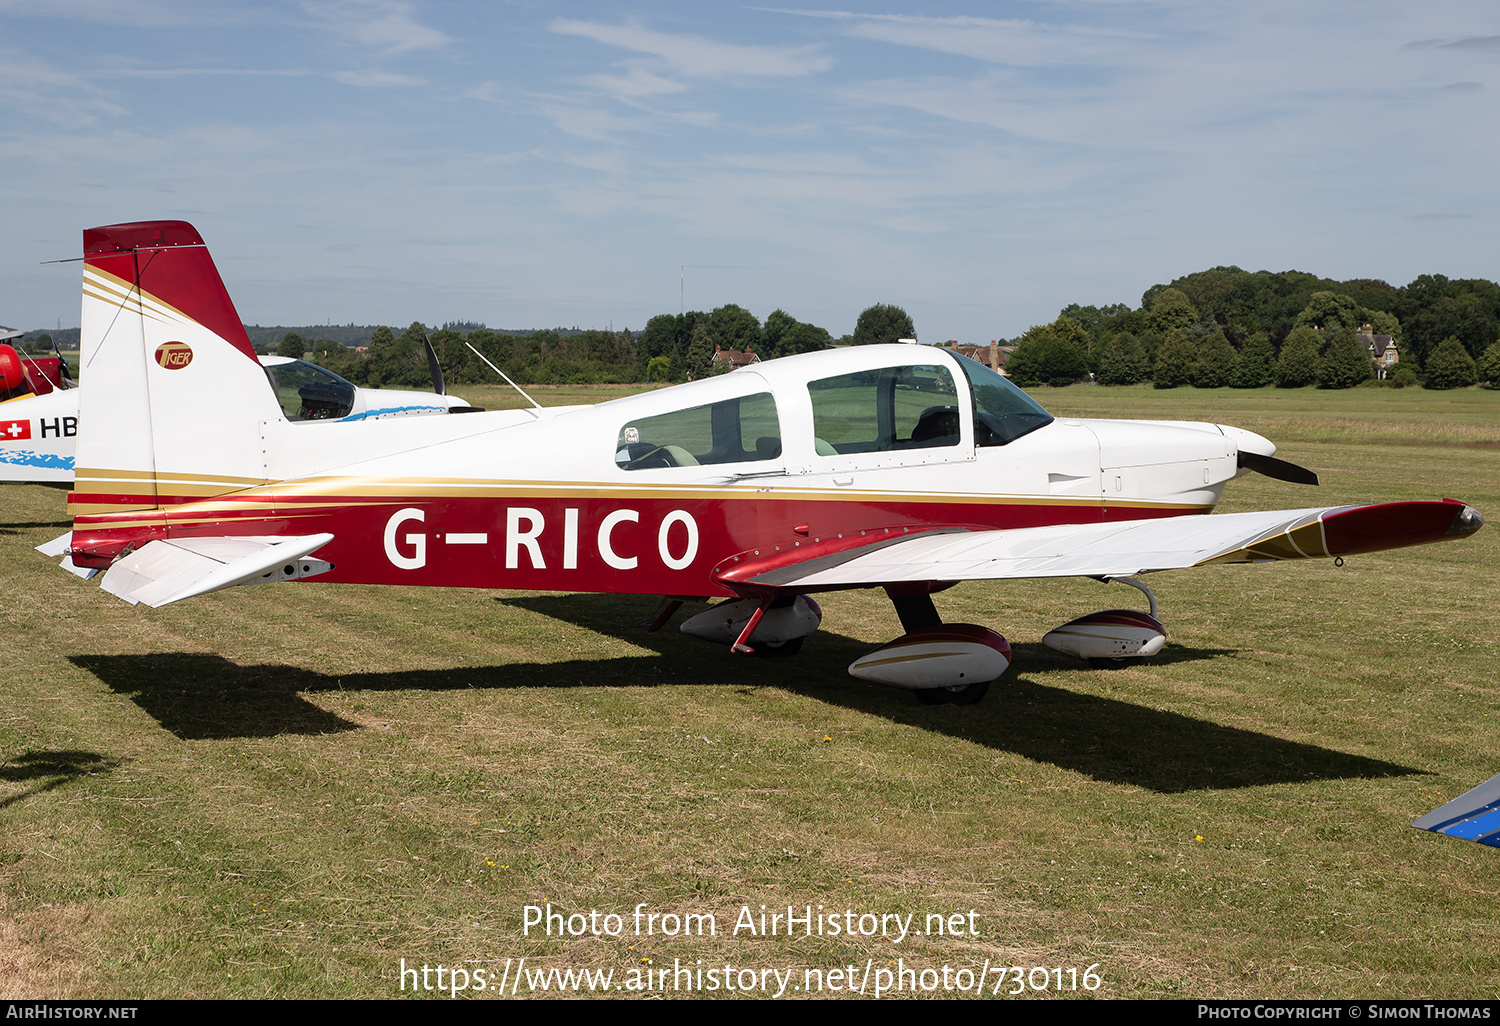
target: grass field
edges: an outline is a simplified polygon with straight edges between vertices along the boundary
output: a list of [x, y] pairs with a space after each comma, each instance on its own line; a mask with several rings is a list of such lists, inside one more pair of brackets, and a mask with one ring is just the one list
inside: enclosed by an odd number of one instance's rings
[[[157, 610], [129, 607], [30, 550], [68, 527], [60, 489], [2, 485], [6, 644], [0, 670], [0, 997], [394, 997], [421, 986], [399, 966], [458, 966], [498, 982], [507, 966], [613, 969], [616, 987], [644, 971], [687, 967], [793, 971], [788, 996], [817, 969], [831, 995], [837, 969], [1048, 968], [1048, 986], [1027, 996], [1182, 997], [1496, 997], [1500, 975], [1500, 851], [1411, 829], [1409, 821], [1499, 771], [1500, 523], [1463, 542], [1327, 562], [1209, 569], [1153, 577], [1171, 644], [1150, 666], [1093, 672], [1040, 646], [1041, 635], [1067, 618], [1137, 599], [1128, 589], [1079, 580], [963, 585], [936, 597], [944, 618], [992, 625], [1014, 642], [1015, 663], [977, 708], [933, 707], [845, 676], [850, 660], [901, 632], [884, 598], [866, 592], [828, 595], [823, 628], [794, 660], [741, 659], [675, 631], [643, 632], [653, 604], [640, 598], [302, 585], [238, 589]], [[1222, 511], [1451, 495], [1500, 513], [1500, 392], [1070, 389], [1034, 393], [1058, 415], [1220, 420], [1263, 432], [1324, 478], [1315, 491], [1252, 476], [1231, 486]], [[731, 932], [743, 907], [885, 914], [961, 914], [955, 936], [763, 936]], [[621, 936], [523, 937], [523, 908], [550, 902], [555, 912], [621, 914]], [[718, 936], [635, 936], [632, 913], [643, 902], [648, 913], [714, 913]], [[535, 389], [547, 405], [615, 397], [626, 390]], [[479, 405], [510, 405], [502, 389], [460, 389]], [[1093, 993], [1081, 987], [1088, 966], [1103, 981]]]

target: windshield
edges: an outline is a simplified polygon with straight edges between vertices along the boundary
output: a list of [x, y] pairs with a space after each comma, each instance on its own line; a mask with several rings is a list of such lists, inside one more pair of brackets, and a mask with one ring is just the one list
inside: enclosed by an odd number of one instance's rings
[[1052, 422], [1053, 417], [1015, 384], [984, 365], [958, 354], [953, 353], [969, 382], [973, 396], [976, 446], [1001, 446]]

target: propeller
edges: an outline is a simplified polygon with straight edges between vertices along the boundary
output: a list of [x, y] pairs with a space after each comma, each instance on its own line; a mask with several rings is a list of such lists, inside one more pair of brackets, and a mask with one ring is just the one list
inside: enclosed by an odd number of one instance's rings
[[438, 358], [432, 345], [425, 333], [422, 334], [428, 363], [435, 393], [441, 396], [446, 396], [446, 388], [443, 373]]
[[1319, 479], [1316, 473], [1298, 465], [1263, 454], [1240, 450], [1238, 454], [1238, 466], [1278, 480], [1301, 484], [1318, 485]]

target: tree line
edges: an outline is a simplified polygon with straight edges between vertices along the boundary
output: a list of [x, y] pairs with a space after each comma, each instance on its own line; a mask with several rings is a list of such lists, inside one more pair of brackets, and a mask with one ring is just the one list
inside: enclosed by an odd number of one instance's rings
[[1247, 272], [1235, 267], [1219, 267], [1147, 289], [1137, 310], [1123, 303], [1104, 307], [1070, 305], [1050, 324], [1034, 326], [1016, 340], [1005, 371], [1021, 385], [1064, 385], [1091, 378], [1105, 385], [1152, 382], [1157, 387], [1352, 387], [1375, 379], [1376, 367], [1358, 332], [1367, 324], [1372, 334], [1390, 336], [1400, 356], [1388, 382], [1397, 387], [1421, 383], [1431, 389], [1500, 382], [1500, 287], [1484, 279], [1451, 280], [1441, 275], [1423, 275], [1402, 289], [1369, 278], [1337, 282], [1298, 272]]
[[710, 312], [697, 311], [652, 317], [640, 332], [585, 330], [506, 333], [471, 324], [448, 324], [431, 331], [415, 322], [399, 335], [386, 325], [374, 328], [363, 354], [337, 340], [316, 338], [310, 342], [296, 332], [287, 332], [270, 351], [296, 358], [306, 357], [363, 387], [426, 388], [431, 381], [425, 356], [424, 335], [432, 344], [449, 385], [494, 382], [494, 373], [470, 350], [471, 346], [520, 384], [584, 384], [686, 381], [729, 370], [731, 363], [713, 360], [716, 350], [753, 351], [761, 360], [830, 348], [836, 344], [869, 344], [916, 337], [912, 319], [899, 307], [876, 303], [860, 314], [853, 333], [835, 340], [826, 329], [800, 321], [778, 308], [762, 323], [743, 307], [728, 303]]
[[[1064, 307], [1057, 319], [1008, 342], [1007, 374], [1024, 386], [1092, 381], [1111, 385], [1150, 382], [1157, 387], [1351, 387], [1375, 379], [1376, 369], [1358, 331], [1367, 324], [1374, 335], [1390, 335], [1400, 356], [1388, 383], [1441, 389], [1500, 380], [1500, 285], [1486, 280], [1423, 275], [1400, 289], [1372, 278], [1336, 281], [1300, 272], [1248, 272], [1236, 267], [1217, 267], [1147, 288], [1137, 309], [1125, 304]], [[713, 357], [718, 350], [750, 351], [765, 359], [845, 345], [917, 338], [912, 318], [898, 306], [877, 303], [860, 314], [853, 332], [835, 339], [828, 330], [776, 309], [762, 322], [740, 305], [727, 304], [712, 310], [653, 316], [641, 330], [501, 332], [471, 323], [451, 323], [430, 332], [418, 323], [399, 335], [386, 326], [374, 329], [364, 356], [334, 339], [306, 341], [294, 332], [284, 335], [279, 351], [300, 351], [363, 386], [420, 388], [429, 382], [421, 339], [428, 333], [450, 382], [457, 385], [493, 380], [491, 372], [466, 347], [472, 345], [520, 384], [572, 384], [692, 380], [730, 368]]]

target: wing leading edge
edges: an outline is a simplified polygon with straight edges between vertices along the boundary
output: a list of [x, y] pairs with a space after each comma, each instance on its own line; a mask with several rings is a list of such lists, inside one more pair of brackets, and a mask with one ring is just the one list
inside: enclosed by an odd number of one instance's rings
[[983, 531], [930, 531], [890, 537], [888, 532], [869, 532], [870, 543], [828, 553], [807, 549], [764, 556], [744, 554], [720, 565], [714, 576], [730, 587], [818, 590], [920, 582], [1076, 576], [1121, 576], [1214, 564], [1341, 556], [1397, 548], [1465, 536], [1482, 527], [1481, 515], [1460, 501], [1444, 500], [1154, 519], [1150, 520]]

